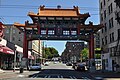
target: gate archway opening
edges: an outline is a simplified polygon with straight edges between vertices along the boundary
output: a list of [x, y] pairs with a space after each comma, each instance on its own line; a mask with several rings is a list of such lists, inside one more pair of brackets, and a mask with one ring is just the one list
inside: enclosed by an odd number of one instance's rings
[[81, 14], [79, 11], [79, 10], [78, 6], [74, 6], [73, 9], [69, 9], [55, 8], [45, 8], [44, 4], [42, 7], [41, 5], [37, 14], [30, 12], [29, 11], [28, 16], [32, 19], [33, 23], [29, 23], [29, 21], [25, 21], [25, 24], [15, 23], [14, 24], [20, 31], [24, 33], [23, 51], [23, 58], [28, 58], [28, 42], [34, 40], [39, 40], [37, 39], [44, 40], [83, 40], [89, 43], [89, 59], [91, 63], [90, 64], [91, 66], [95, 66], [92, 64], [94, 57], [94, 34], [104, 26], [99, 24], [94, 26], [92, 22], [89, 22], [89, 24], [85, 24], [86, 19], [91, 16], [87, 13]]

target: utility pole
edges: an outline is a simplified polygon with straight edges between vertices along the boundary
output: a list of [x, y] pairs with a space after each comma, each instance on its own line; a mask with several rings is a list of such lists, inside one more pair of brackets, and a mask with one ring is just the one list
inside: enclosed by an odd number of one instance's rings
[[15, 46], [14, 55], [14, 64], [13, 68], [14, 68], [13, 72], [15, 72], [16, 64], [16, 48]]

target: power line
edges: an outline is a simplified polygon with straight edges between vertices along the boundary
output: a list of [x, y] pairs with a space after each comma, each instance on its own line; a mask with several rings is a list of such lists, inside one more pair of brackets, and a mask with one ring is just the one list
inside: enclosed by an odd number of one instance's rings
[[29, 16], [0, 16], [1, 17], [15, 17], [24, 18]]
[[[1, 8], [17, 8], [30, 9], [38, 9], [38, 6], [26, 5], [1, 5], [0, 9]], [[91, 7], [80, 7], [80, 10], [87, 10], [91, 11], [89, 10], [94, 11], [92, 10], [96, 11], [99, 11], [99, 8]], [[53, 8], [54, 7], [55, 8], [57, 6], [47, 6], [45, 7]], [[68, 8], [71, 8], [69, 7], [65, 6]]]

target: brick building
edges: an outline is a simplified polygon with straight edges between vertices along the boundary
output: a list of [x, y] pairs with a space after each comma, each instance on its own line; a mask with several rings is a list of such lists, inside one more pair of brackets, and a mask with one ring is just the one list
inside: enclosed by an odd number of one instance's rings
[[66, 47], [63, 53], [62, 52], [62, 57], [63, 61], [68, 61], [75, 62], [79, 60], [80, 60], [80, 53], [84, 48], [84, 42], [67, 42], [65, 47]]

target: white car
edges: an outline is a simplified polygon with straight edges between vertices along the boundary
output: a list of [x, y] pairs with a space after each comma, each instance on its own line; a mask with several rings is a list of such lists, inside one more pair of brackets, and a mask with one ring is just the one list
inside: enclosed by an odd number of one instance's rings
[[44, 65], [47, 66], [49, 65], [49, 62], [45, 62]]
[[41, 64], [39, 63], [35, 63], [37, 64], [31, 64], [33, 65], [29, 66], [29, 70], [41, 70]]

